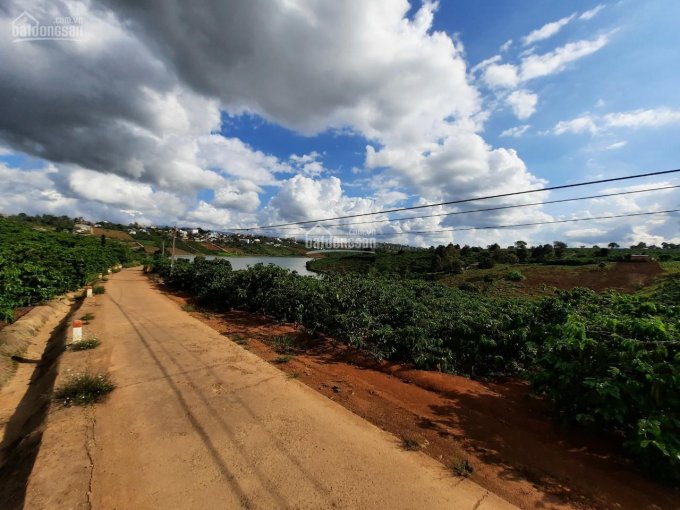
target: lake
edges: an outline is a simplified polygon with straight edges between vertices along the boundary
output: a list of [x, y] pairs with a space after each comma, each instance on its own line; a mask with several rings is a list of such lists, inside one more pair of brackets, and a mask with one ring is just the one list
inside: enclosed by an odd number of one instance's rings
[[[235, 257], [233, 256], [227, 257], [204, 256], [205, 260], [212, 260], [216, 258], [227, 260], [230, 262], [234, 270], [242, 270], [259, 263], [268, 264], [272, 264], [287, 269], [297, 271], [300, 275], [317, 276], [317, 274], [306, 269], [306, 262], [313, 259], [306, 257]], [[193, 260], [197, 255], [178, 255], [174, 258], [179, 259]]]

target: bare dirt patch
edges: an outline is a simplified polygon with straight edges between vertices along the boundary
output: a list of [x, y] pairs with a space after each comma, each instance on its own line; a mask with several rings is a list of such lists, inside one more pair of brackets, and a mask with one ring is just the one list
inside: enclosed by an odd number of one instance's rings
[[116, 239], [124, 241], [134, 241], [134, 239], [126, 232], [121, 231], [117, 230], [113, 230], [94, 227], [92, 231], [94, 236], [99, 236], [104, 235], [109, 238]]
[[[561, 428], [545, 417], [540, 400], [531, 397], [526, 383], [515, 381], [498, 384], [482, 383], [453, 375], [415, 370], [402, 365], [372, 360], [353, 349], [326, 339], [314, 339], [290, 324], [281, 324], [264, 317], [237, 311], [224, 314], [215, 314], [197, 311], [192, 315], [295, 378], [369, 421], [402, 439], [404, 444], [418, 445], [418, 449], [452, 468], [467, 461], [472, 468], [471, 479], [492, 492], [523, 508], [600, 508], [641, 509], [680, 508], [680, 496], [677, 491], [659, 485], [636, 473], [613, 439], [593, 436]], [[280, 337], [292, 337], [294, 346], [286, 351], [283, 363]], [[176, 302], [186, 302], [184, 297], [171, 296]]]
[[534, 288], [543, 284], [565, 290], [581, 287], [589, 288], [598, 292], [610, 289], [618, 290], [624, 292], [634, 292], [646, 286], [650, 285], [663, 274], [663, 269], [655, 262], [618, 262], [608, 268], [602, 269], [597, 267], [577, 268], [557, 268], [549, 266], [536, 267], [524, 272], [526, 279], [518, 285]]

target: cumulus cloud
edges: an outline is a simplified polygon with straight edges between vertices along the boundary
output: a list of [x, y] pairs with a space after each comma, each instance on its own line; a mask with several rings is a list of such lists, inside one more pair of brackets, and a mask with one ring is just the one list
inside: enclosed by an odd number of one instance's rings
[[501, 64], [491, 63], [485, 67], [482, 77], [482, 80], [489, 86], [493, 88], [502, 87], [507, 88], [511, 88], [515, 87], [519, 84], [520, 80], [517, 67], [511, 64]]
[[527, 90], [515, 90], [506, 98], [506, 102], [512, 109], [517, 118], [521, 120], [524, 120], [531, 116], [535, 112], [538, 99], [537, 95]]
[[[447, 34], [430, 31], [436, 3], [425, 2], [411, 21], [406, 17], [411, 5], [405, 0], [380, 0], [368, 3], [360, 0], [321, 3], [310, 0], [292, 2], [228, 1], [202, 6], [178, 0], [170, 0], [159, 10], [151, 0], [136, 2], [108, 0], [107, 4], [115, 10], [193, 90], [210, 97], [217, 97], [230, 114], [250, 112], [305, 134], [319, 133], [329, 128], [349, 127], [371, 138], [382, 136], [388, 131], [405, 137], [430, 136], [446, 116], [467, 117], [479, 108], [477, 91], [467, 83], [462, 49]], [[201, 37], [185, 37], [187, 26], [201, 30]]]
[[[0, 7], [0, 96], [11, 99], [0, 106], [0, 144], [11, 153], [22, 153], [46, 161], [44, 168], [30, 171], [1, 165], [0, 209], [4, 211], [49, 212], [126, 222], [131, 219], [164, 224], [183, 222], [222, 228], [376, 211], [390, 203], [429, 203], [459, 197], [541, 187], [545, 183], [532, 174], [514, 150], [488, 145], [481, 134], [488, 114], [467, 69], [462, 42], [432, 27], [438, 4], [424, 1], [413, 14], [407, 0], [320, 2], [316, 0], [193, 2], [167, 0], [160, 9], [153, 0], [12, 1]], [[335, 131], [364, 137], [367, 148], [360, 180], [346, 184], [327, 170], [320, 153], [271, 155], [226, 132], [221, 119], [247, 114], [306, 135]], [[487, 85], [498, 90], [520, 118], [528, 118], [536, 107], [536, 95], [523, 88], [526, 81], [563, 70], [569, 63], [599, 50], [608, 39], [575, 42], [541, 55], [526, 53], [517, 65], [507, 64], [497, 55], [475, 68]], [[86, 16], [85, 39], [75, 44], [11, 44], [11, 20], [24, 9], [41, 18], [67, 13]], [[417, 220], [381, 227], [408, 240], [427, 243], [427, 238], [407, 233], [421, 228], [480, 222], [484, 224], [550, 217], [538, 207], [506, 214]], [[481, 242], [499, 235], [496, 231], [469, 233], [469, 239]], [[529, 126], [519, 126], [505, 136], [521, 136]], [[616, 118], [611, 123], [630, 124], [630, 119]]]
[[257, 210], [260, 204], [259, 193], [262, 189], [251, 181], [245, 180], [238, 180], [218, 188], [214, 192], [214, 198], [212, 202], [213, 205], [222, 208], [233, 209], [244, 212], [253, 212]]
[[321, 156], [318, 152], [314, 151], [308, 154], [304, 154], [300, 156], [295, 154], [291, 155], [289, 159], [294, 168], [300, 173], [306, 176], [313, 177], [319, 176], [327, 170], [323, 166], [323, 164], [320, 160]]

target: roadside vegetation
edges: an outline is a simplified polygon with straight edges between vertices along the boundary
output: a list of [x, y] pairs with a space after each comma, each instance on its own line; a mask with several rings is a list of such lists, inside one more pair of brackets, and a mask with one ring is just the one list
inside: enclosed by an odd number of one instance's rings
[[[660, 478], [680, 482], [680, 302], [680, 278], [673, 276], [644, 295], [628, 295], [610, 291], [600, 294], [583, 288], [539, 298], [501, 297], [471, 292], [423, 280], [376, 275], [332, 274], [317, 278], [302, 276], [277, 267], [259, 265], [244, 271], [232, 271], [228, 260], [207, 261], [198, 257], [194, 263], [178, 261], [171, 274], [168, 261], [159, 259], [156, 268], [168, 286], [194, 296], [199, 305], [216, 311], [234, 309], [247, 310], [304, 326], [311, 333], [322, 333], [384, 359], [409, 363], [421, 369], [433, 369], [480, 379], [524, 378], [532, 383], [535, 393], [543, 395], [555, 420], [622, 438], [622, 445], [638, 465]], [[286, 342], [280, 339], [281, 352], [286, 350]]]
[[86, 405], [96, 403], [102, 400], [102, 398], [113, 390], [115, 386], [107, 374], [97, 374], [81, 373], [72, 377], [62, 386], [57, 389], [54, 394], [54, 399], [62, 404], [66, 406], [77, 405]]
[[84, 339], [77, 342], [72, 343], [68, 348], [72, 351], [77, 351], [90, 350], [95, 348], [99, 346], [101, 342], [96, 338], [87, 338], [89, 339]]
[[107, 269], [116, 264], [130, 263], [136, 257], [128, 248], [115, 241], [86, 236], [75, 235], [68, 231], [62, 231], [70, 224], [62, 218], [57, 218], [53, 221], [58, 227], [43, 226], [43, 223], [36, 225], [24, 220], [15, 220], [0, 218], [0, 320], [10, 322], [14, 319], [14, 312], [16, 308], [36, 305], [66, 292], [80, 288], [87, 282], [92, 280], [100, 273], [106, 273]]

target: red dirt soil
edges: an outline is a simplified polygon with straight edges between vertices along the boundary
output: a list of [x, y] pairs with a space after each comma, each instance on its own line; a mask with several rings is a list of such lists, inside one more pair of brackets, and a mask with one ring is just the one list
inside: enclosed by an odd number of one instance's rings
[[552, 266], [534, 267], [524, 272], [526, 279], [518, 285], [530, 288], [536, 288], [543, 284], [547, 286], [565, 290], [569, 290], [576, 287], [585, 287], [600, 292], [609, 289], [613, 289], [625, 292], [634, 292], [645, 286], [652, 284], [655, 280], [663, 274], [663, 269], [655, 262], [618, 262], [608, 269], [575, 267], [569, 268]]
[[[314, 340], [291, 324], [282, 324], [265, 317], [237, 311], [221, 314], [195, 312], [191, 314], [294, 377], [367, 420], [403, 439], [443, 463], [452, 466], [466, 458], [475, 470], [470, 478], [490, 491], [523, 508], [631, 509], [680, 509], [680, 494], [677, 490], [659, 485], [634, 471], [634, 466], [623, 457], [615, 440], [567, 430], [550, 421], [543, 412], [541, 401], [530, 396], [527, 384], [515, 381], [500, 384], [484, 383], [448, 374], [415, 370], [403, 365], [375, 361], [355, 350], [327, 339]], [[289, 359], [272, 347], [271, 339], [279, 335], [291, 336], [301, 348]], [[172, 299], [184, 304], [186, 298], [170, 295]]]

